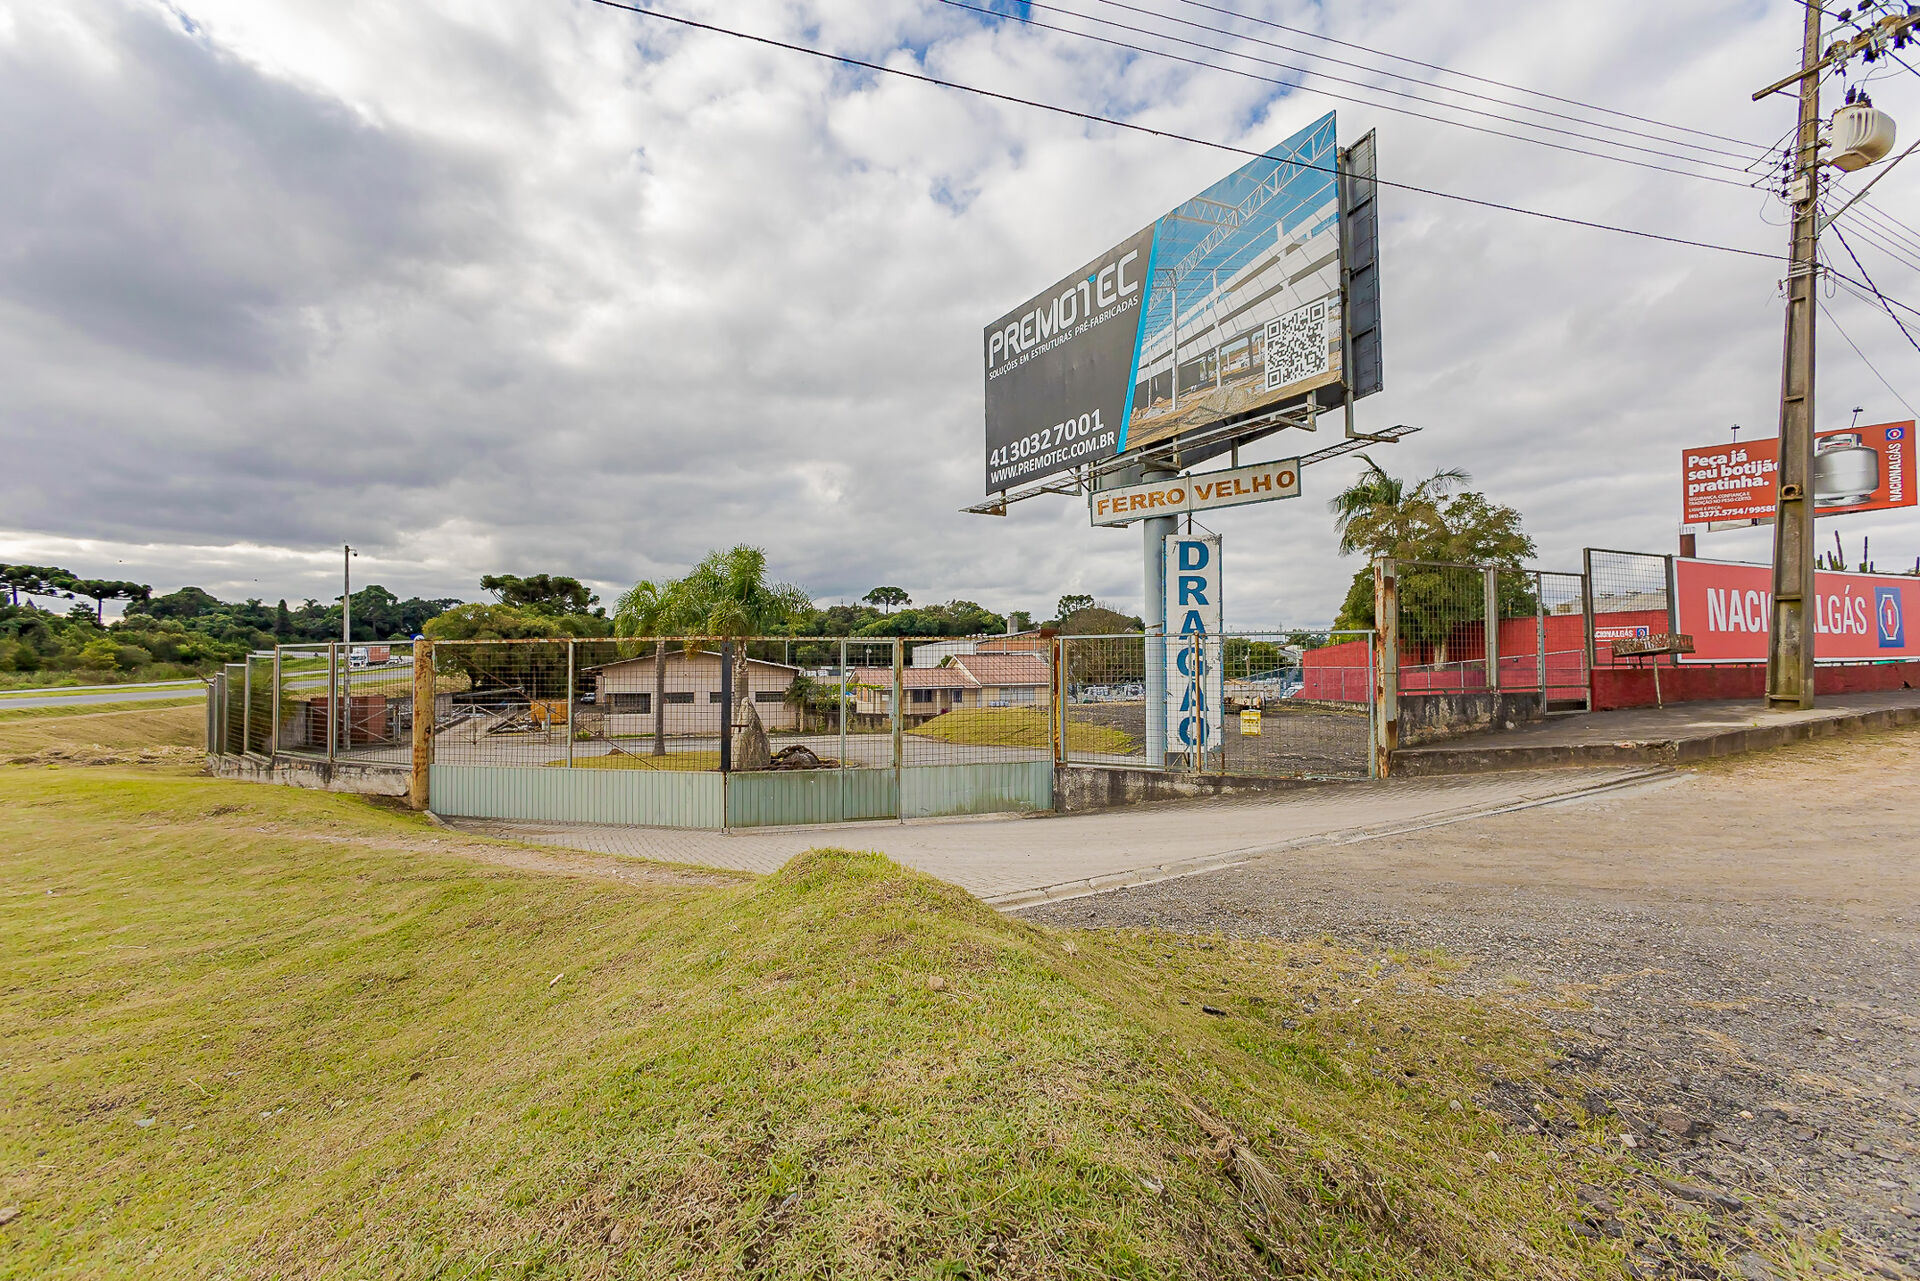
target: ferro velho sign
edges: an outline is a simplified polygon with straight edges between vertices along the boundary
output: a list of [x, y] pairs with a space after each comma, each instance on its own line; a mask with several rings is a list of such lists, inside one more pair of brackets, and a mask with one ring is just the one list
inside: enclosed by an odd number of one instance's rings
[[1218, 535], [1167, 535], [1164, 546], [1168, 750], [1193, 756], [1221, 749], [1224, 703], [1224, 664], [1221, 595], [1221, 541]]
[[[1683, 559], [1674, 562], [1678, 630], [1694, 637], [1695, 653], [1679, 657], [1681, 663], [1734, 662], [1765, 663], [1772, 606], [1770, 565]], [[1909, 602], [1920, 608], [1920, 578], [1821, 571], [1815, 574], [1814, 646], [1817, 663], [1920, 659], [1920, 629], [1909, 634], [1904, 617]]]
[[1174, 515], [1300, 496], [1299, 462], [1296, 458], [1092, 492], [1087, 496], [1093, 525], [1123, 525], [1157, 516]]
[[984, 332], [987, 493], [1031, 480], [1308, 396], [1342, 382], [1345, 324], [1341, 309], [1341, 225], [1335, 116], [1330, 113], [987, 326]]
[[[1813, 489], [1817, 516], [1915, 506], [1916, 502], [1912, 420], [1816, 433], [1814, 439]], [[1683, 526], [1694, 530], [1711, 524], [1772, 520], [1776, 510], [1778, 442], [1775, 437], [1750, 442], [1683, 450]]]

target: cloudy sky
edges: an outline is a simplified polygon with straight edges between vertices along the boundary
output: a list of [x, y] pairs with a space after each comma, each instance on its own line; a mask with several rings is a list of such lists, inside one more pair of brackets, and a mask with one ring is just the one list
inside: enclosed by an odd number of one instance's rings
[[[1043, 613], [1067, 590], [1138, 608], [1139, 533], [1092, 529], [1076, 501], [1038, 500], [999, 521], [958, 512], [982, 496], [981, 326], [1237, 165], [1231, 155], [837, 65], [576, 0], [86, 0], [0, 3], [0, 558], [269, 600], [336, 593], [340, 543], [361, 548], [355, 576], [408, 594], [476, 596], [485, 571], [575, 573], [609, 595], [637, 577], [677, 572], [710, 547], [750, 540], [821, 600], [855, 599], [876, 583]], [[1334, 107], [1345, 142], [1376, 128], [1385, 179], [1738, 248], [1782, 251], [1784, 209], [1722, 154], [1669, 148], [1670, 131], [1534, 97], [1533, 123], [1609, 139], [1607, 146], [1451, 112], [1454, 119], [1731, 179], [1723, 184], [1552, 149], [1386, 111], [1386, 87], [1509, 116], [1514, 92], [1454, 77], [1484, 99], [1454, 97], [1323, 59], [1386, 65], [1367, 53], [1252, 24], [1249, 16], [1767, 147], [1791, 126], [1791, 99], [1748, 100], [1797, 60], [1798, 0], [1405, 0], [1324, 6], [1292, 0], [1060, 0], [1030, 17], [1241, 69], [1234, 75], [986, 16], [934, 0], [657, 0], [664, 11], [1236, 146], [1264, 149]], [[1681, 446], [1775, 433], [1780, 339], [1779, 263], [1594, 231], [1409, 192], [1382, 192], [1386, 392], [1361, 403], [1361, 427], [1414, 423], [1423, 433], [1378, 457], [1402, 475], [1462, 465], [1493, 498], [1521, 508], [1547, 567], [1575, 567], [1581, 546], [1672, 549]], [[1330, 619], [1355, 564], [1338, 560], [1323, 503], [1359, 466], [1347, 459], [1309, 469], [1303, 500], [1224, 512], [1230, 626]], [[1821, 426], [1911, 416], [1828, 324], [1822, 342]], [[1840, 292], [1828, 304], [1846, 333], [1910, 401], [1920, 358], [1885, 315]], [[1920, 554], [1920, 519], [1839, 521], [1884, 564]], [[1854, 246], [1882, 289], [1914, 298], [1913, 268], [1860, 235]], [[1920, 81], [1901, 71], [1873, 83], [1876, 103], [1920, 129]], [[1920, 225], [1919, 163], [1876, 189], [1879, 208]], [[1705, 538], [1708, 555], [1764, 556], [1763, 533]], [[1118, 29], [1120, 22], [1267, 58], [1238, 60]], [[1266, 449], [1289, 455], [1340, 431], [1334, 419]], [[1368, 88], [1305, 80], [1274, 62], [1352, 78]], [[1314, 60], [1248, 38], [1319, 50]]]

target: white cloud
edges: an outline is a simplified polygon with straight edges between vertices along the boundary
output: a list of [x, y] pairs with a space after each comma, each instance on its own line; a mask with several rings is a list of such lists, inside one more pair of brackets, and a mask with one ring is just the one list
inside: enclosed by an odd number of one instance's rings
[[[473, 595], [487, 570], [575, 572], [611, 592], [735, 540], [767, 544], [778, 571], [832, 600], [879, 583], [1041, 611], [1066, 590], [1137, 601], [1138, 533], [1091, 529], [1071, 501], [1031, 502], [1002, 522], [958, 514], [979, 497], [981, 324], [1232, 167], [1233, 158], [657, 23], [578, 0], [437, 4], [105, 0], [74, 9], [0, 1], [0, 109], [16, 126], [0, 139], [1, 554], [269, 598], [328, 594], [341, 541], [364, 548], [355, 575], [405, 593]], [[1583, 544], [1666, 549], [1677, 517], [1677, 451], [1738, 423], [1771, 435], [1778, 378], [1777, 267], [1388, 190], [1383, 199], [1387, 392], [1363, 404], [1363, 427], [1410, 421], [1427, 430], [1379, 458], [1399, 473], [1462, 464], [1494, 498], [1521, 506], [1550, 566], [1573, 566]], [[1794, 57], [1797, 3], [1469, 4], [1459, 1], [1328, 9], [1275, 2], [1257, 11], [1467, 70], [1765, 143], [1787, 126], [1790, 103], [1746, 101]], [[1326, 99], [978, 19], [948, 6], [688, 0], [664, 8], [931, 73], [1244, 146], [1268, 146], [1328, 108]], [[1762, 196], [1342, 105], [1342, 135], [1377, 127], [1388, 178], [1769, 252], [1785, 243]], [[1302, 502], [1224, 513], [1232, 624], [1330, 618], [1355, 564], [1337, 560], [1322, 503], [1354, 465], [1313, 469]], [[1901, 416], [1850, 350], [1828, 343], [1821, 403]], [[1854, 338], [1899, 386], [1917, 358], [1885, 321], [1845, 298], [1833, 302]], [[1913, 552], [1911, 519], [1874, 525], [1889, 557]], [[1903, 170], [1882, 185], [1881, 206], [1899, 211], [1915, 180]], [[1907, 79], [1874, 86], [1895, 113], [1917, 99]], [[1870, 261], [1890, 292], [1911, 286], [1903, 267]]]

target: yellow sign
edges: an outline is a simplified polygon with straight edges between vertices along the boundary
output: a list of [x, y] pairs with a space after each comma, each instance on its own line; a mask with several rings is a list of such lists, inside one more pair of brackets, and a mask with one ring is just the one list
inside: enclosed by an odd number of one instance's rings
[[1242, 737], [1255, 736], [1260, 736], [1262, 715], [1259, 708], [1248, 708], [1242, 710], [1240, 714], [1240, 729]]

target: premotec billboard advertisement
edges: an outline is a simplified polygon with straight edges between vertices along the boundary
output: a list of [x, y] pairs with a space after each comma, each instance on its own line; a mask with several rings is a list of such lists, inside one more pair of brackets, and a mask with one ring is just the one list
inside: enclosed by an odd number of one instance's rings
[[989, 493], [1309, 395], [1342, 379], [1341, 230], [1335, 115], [1328, 114], [985, 328], [986, 489]]
[[[1815, 433], [1814, 441], [1813, 487], [1817, 515], [1827, 515], [1915, 506], [1913, 422], [1907, 421]], [[1766, 439], [1683, 451], [1683, 526], [1696, 527], [1717, 523], [1773, 519], [1776, 507], [1778, 440]]]
[[[1678, 630], [1693, 637], [1695, 652], [1678, 660], [1682, 662], [1766, 662], [1771, 611], [1771, 569], [1769, 565], [1681, 559], [1674, 562]], [[1814, 654], [1820, 663], [1920, 658], [1920, 628], [1907, 629], [1904, 618], [1909, 607], [1920, 608], [1920, 578], [1821, 571], [1816, 573]]]

